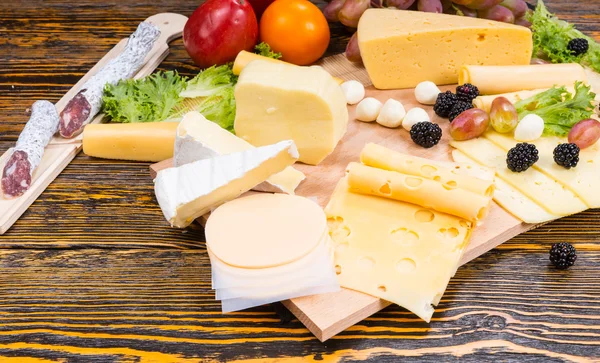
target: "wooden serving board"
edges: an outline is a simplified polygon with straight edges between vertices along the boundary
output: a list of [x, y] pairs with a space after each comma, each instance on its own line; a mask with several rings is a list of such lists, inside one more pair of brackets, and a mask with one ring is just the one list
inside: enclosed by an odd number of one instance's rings
[[[82, 134], [72, 139], [66, 139], [56, 136], [52, 139], [46, 149], [41, 163], [34, 172], [30, 189], [20, 197], [8, 200], [0, 198], [0, 235], [4, 234], [72, 160], [82, 150]], [[143, 65], [134, 78], [139, 78], [151, 74], [166, 57], [169, 52], [169, 42], [181, 36], [188, 17], [173, 13], [160, 13], [147, 18], [146, 21], [152, 23], [161, 30], [161, 34], [147, 56]], [[68, 101], [74, 97], [85, 82], [96, 73], [109, 61], [117, 56], [126, 45], [128, 38], [124, 38], [116, 45], [55, 104], [58, 113], [62, 112]], [[8, 149], [0, 158], [0, 174], [2, 171], [12, 149]], [[98, 114], [91, 123], [97, 123], [102, 121], [104, 114]]]
[[[347, 132], [332, 154], [317, 166], [298, 164], [293, 166], [307, 175], [296, 191], [297, 196], [316, 197], [320, 205], [325, 207], [338, 181], [344, 175], [347, 164], [359, 160], [360, 153], [366, 143], [373, 142], [401, 152], [436, 160], [451, 161], [448, 131], [449, 121], [438, 117], [433, 111], [432, 106], [424, 106], [416, 102], [413, 89], [397, 90], [379, 90], [368, 86], [366, 96], [374, 97], [383, 102], [390, 98], [401, 101], [407, 110], [414, 107], [422, 107], [429, 113], [431, 120], [442, 127], [444, 136], [438, 145], [430, 149], [425, 149], [413, 143], [407, 131], [401, 128], [395, 129], [386, 128], [376, 123], [366, 123], [355, 120], [354, 115], [356, 106], [349, 106], [349, 122]], [[387, 301], [349, 289], [343, 289], [339, 292], [303, 297], [282, 302], [322, 342], [389, 305]], [[461, 265], [483, 254], [508, 240], [538, 226], [531, 224], [525, 224], [494, 203], [483, 225], [476, 228], [473, 232], [470, 243], [461, 260]], [[366, 85], [371, 85], [369, 78], [363, 66], [351, 64], [342, 54], [324, 59], [319, 63], [333, 75], [345, 80], [354, 79]], [[172, 159], [151, 165], [151, 174], [153, 178], [158, 171], [172, 166]], [[456, 88], [455, 86], [440, 87], [443, 91]], [[205, 217], [200, 219], [200, 223], [205, 222]]]

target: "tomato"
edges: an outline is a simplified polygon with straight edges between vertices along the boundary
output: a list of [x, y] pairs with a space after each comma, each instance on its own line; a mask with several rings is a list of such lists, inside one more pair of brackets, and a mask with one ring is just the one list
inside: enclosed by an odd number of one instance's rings
[[266, 42], [274, 51], [282, 53], [282, 60], [299, 65], [308, 65], [319, 59], [325, 52], [329, 44], [330, 32], [327, 21], [318, 7], [306, 0], [277, 0], [266, 9], [261, 19], [259, 28], [261, 41]]

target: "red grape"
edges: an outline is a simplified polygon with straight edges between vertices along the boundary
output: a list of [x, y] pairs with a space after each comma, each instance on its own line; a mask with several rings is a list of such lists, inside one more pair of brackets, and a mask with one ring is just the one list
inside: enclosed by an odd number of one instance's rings
[[501, 0], [474, 0], [469, 3], [464, 5], [468, 7], [469, 8], [478, 10], [483, 9], [488, 9], [493, 7], [501, 3], [503, 1]]
[[363, 13], [369, 8], [370, 4], [370, 0], [346, 0], [338, 13], [338, 16], [341, 23], [352, 28], [356, 28], [359, 20]]
[[525, 1], [523, 0], [504, 0], [499, 4], [509, 9], [513, 13], [515, 18], [518, 18], [523, 17], [528, 9], [528, 7]]
[[353, 62], [361, 62], [362, 60], [358, 44], [357, 35], [356, 31], [350, 39], [347, 45], [345, 53], [347, 59]]
[[347, 0], [332, 0], [331, 2], [326, 5], [323, 9], [323, 13], [328, 22], [338, 22], [339, 20], [338, 14], [341, 9], [346, 1]]
[[573, 126], [568, 135], [568, 139], [569, 143], [575, 143], [580, 149], [584, 149], [595, 144], [600, 138], [600, 124], [597, 120], [591, 119], [586, 119], [579, 122]]
[[436, 13], [442, 13], [443, 9], [442, 5], [441, 0], [418, 0], [418, 10], [420, 11]]
[[398, 9], [405, 10], [407, 9], [414, 4], [416, 0], [387, 0], [387, 6], [390, 7], [394, 7]]
[[508, 9], [500, 5], [496, 5], [491, 8], [487, 9], [479, 10], [478, 13], [479, 17], [482, 18], [497, 21], [508, 23], [514, 23], [515, 18], [512, 12]]
[[487, 113], [483, 110], [477, 108], [473, 108], [465, 111], [458, 115], [450, 124], [450, 135], [454, 140], [461, 141], [472, 139], [482, 135], [487, 129], [490, 123], [490, 119]]

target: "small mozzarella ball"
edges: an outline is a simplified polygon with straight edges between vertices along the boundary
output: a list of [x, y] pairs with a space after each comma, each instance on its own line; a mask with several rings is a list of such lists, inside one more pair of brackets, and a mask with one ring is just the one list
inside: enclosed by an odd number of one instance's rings
[[535, 114], [529, 114], [524, 117], [517, 125], [514, 131], [514, 139], [518, 141], [524, 142], [533, 141], [541, 137], [544, 129], [544, 120], [539, 116]]
[[436, 101], [438, 94], [442, 92], [439, 89], [436, 84], [430, 81], [425, 81], [418, 84], [415, 89], [415, 96], [417, 101], [422, 104], [429, 105], [434, 105]]
[[402, 121], [406, 114], [404, 107], [401, 102], [390, 98], [384, 103], [376, 120], [376, 122], [385, 127], [394, 128], [399, 127], [402, 123]]
[[364, 98], [365, 94], [365, 89], [363, 85], [359, 82], [355, 80], [351, 80], [345, 82], [341, 84], [342, 91], [343, 91], [346, 98], [348, 104], [356, 104]]
[[367, 122], [371, 122], [376, 120], [379, 114], [382, 107], [382, 103], [378, 100], [371, 97], [367, 97], [362, 100], [357, 106], [355, 116], [356, 114], [356, 119], [362, 121]]
[[416, 107], [409, 110], [406, 114], [402, 122], [402, 127], [409, 132], [413, 125], [419, 122], [431, 122], [429, 115], [423, 108]]

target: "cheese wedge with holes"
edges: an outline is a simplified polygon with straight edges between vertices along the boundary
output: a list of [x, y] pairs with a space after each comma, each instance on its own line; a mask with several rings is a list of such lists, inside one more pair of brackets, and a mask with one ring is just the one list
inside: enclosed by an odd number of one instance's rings
[[[248, 150], [255, 148], [251, 144], [222, 128], [215, 123], [208, 120], [201, 114], [197, 112], [190, 112], [184, 116], [177, 129], [174, 150], [174, 165], [179, 166], [203, 159], [211, 158], [217, 156]], [[266, 181], [254, 187], [253, 190], [267, 192], [294, 194], [294, 191], [297, 187], [305, 178], [304, 174], [290, 166], [286, 168], [282, 171], [269, 177]]]
[[586, 204], [576, 195], [557, 181], [533, 167], [521, 173], [516, 173], [509, 170], [506, 165], [506, 151], [490, 141], [481, 137], [465, 141], [451, 141], [450, 145], [465, 154], [470, 158], [483, 165], [496, 169], [497, 176], [525, 195], [553, 215], [563, 216], [577, 213], [587, 209]]
[[367, 9], [360, 18], [357, 31], [358, 42], [363, 62], [375, 87], [380, 89], [411, 88], [423, 81], [431, 81], [439, 85], [457, 83], [460, 68], [464, 65], [526, 65], [530, 63], [532, 51], [532, 41], [530, 29], [521, 26], [482, 19], [424, 12], [390, 9]]
[[348, 114], [345, 97], [338, 83], [321, 67], [303, 67], [287, 64], [257, 60], [251, 62], [242, 70], [235, 88], [236, 112], [234, 127], [236, 135], [255, 146], [267, 145], [283, 140], [292, 140], [296, 143], [300, 155], [299, 161], [307, 164], [316, 165], [332, 152], [346, 131], [348, 119]]
[[363, 292], [397, 304], [408, 309], [429, 323], [434, 311], [432, 305], [437, 305], [458, 265], [459, 260], [468, 242], [472, 224], [464, 219], [411, 204], [386, 198], [349, 192], [348, 178], [344, 177], [339, 182], [325, 210], [335, 249], [335, 263], [339, 281], [341, 286]]
[[235, 198], [262, 182], [272, 175], [281, 171], [296, 161], [298, 157], [298, 153], [293, 141], [288, 140], [276, 144], [201, 160], [178, 167], [161, 170], [155, 180], [155, 194], [164, 216], [172, 226], [182, 228], [188, 226], [195, 219], [203, 215], [222, 204]]

